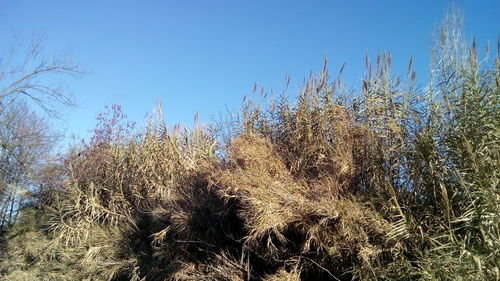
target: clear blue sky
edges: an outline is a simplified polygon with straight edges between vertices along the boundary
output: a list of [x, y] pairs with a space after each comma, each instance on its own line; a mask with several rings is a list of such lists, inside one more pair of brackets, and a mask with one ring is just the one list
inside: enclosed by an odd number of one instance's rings
[[79, 62], [90, 74], [68, 84], [80, 104], [78, 108], [66, 113], [67, 135], [74, 133], [82, 137], [88, 136], [87, 131], [95, 126], [95, 115], [107, 105], [115, 103], [121, 104], [131, 119], [139, 123], [158, 101], [163, 102], [167, 121], [171, 124], [179, 122], [191, 124], [195, 113], [199, 112], [201, 121], [209, 121], [211, 116], [239, 106], [245, 93], [250, 93], [254, 83], [280, 91], [286, 74], [290, 74], [292, 83], [288, 93], [294, 94], [310, 71], [319, 72], [326, 54], [329, 58], [331, 72], [336, 72], [345, 61], [344, 77], [351, 86], [358, 86], [363, 73], [365, 51], [374, 57], [378, 51], [391, 50], [396, 70], [406, 68], [410, 56], [415, 56], [415, 66], [421, 78], [427, 75], [432, 33], [441, 20], [445, 9], [454, 3], [465, 12], [467, 34], [475, 36], [481, 48], [489, 38], [495, 47], [500, 31], [500, 1], [275, 1], [271, 0], [253, 1], [190, 1], [186, 0], [168, 1], [52, 1], [0, 0], [0, 25], [1, 45], [9, 45], [13, 31], [27, 41], [34, 32], [45, 32], [45, 48], [49, 53], [72, 48], [75, 61]]

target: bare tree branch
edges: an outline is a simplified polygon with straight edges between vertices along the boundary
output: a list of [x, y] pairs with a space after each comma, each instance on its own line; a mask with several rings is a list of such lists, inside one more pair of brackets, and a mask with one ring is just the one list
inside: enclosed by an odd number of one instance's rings
[[[33, 102], [51, 117], [60, 117], [58, 112], [59, 106], [68, 107], [73, 107], [75, 104], [72, 98], [61, 85], [63, 85], [64, 79], [77, 77], [83, 73], [78, 66], [72, 63], [69, 55], [59, 55], [50, 60], [43, 57], [41, 48], [42, 42], [42, 38], [35, 38], [22, 55], [20, 48], [14, 48], [6, 59], [2, 56], [1, 61], [0, 68], [0, 105], [6, 102], [10, 99], [22, 98], [29, 102]], [[21, 61], [21, 63], [15, 64], [16, 61]]]

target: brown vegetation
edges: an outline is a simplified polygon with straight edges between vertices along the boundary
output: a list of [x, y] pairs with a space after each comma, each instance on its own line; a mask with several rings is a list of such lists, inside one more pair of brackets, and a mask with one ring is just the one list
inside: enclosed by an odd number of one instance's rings
[[[266, 99], [260, 104], [247, 99], [240, 113], [226, 125], [206, 128], [196, 125], [193, 130], [167, 129], [160, 107], [144, 130], [134, 134], [119, 107], [113, 106], [109, 115], [101, 115], [92, 141], [67, 154], [60, 163], [45, 170], [45, 185], [31, 209], [26, 208], [20, 221], [8, 234], [5, 254], [0, 269], [6, 280], [270, 280], [498, 280], [500, 252], [498, 173], [499, 145], [500, 60], [497, 55], [495, 65], [480, 65], [475, 45], [459, 50], [452, 31], [456, 19], [452, 17], [443, 25], [443, 35], [435, 52], [432, 80], [428, 91], [419, 91], [410, 65], [404, 82], [391, 75], [391, 54], [378, 55], [376, 65], [371, 65], [367, 56], [367, 73], [360, 89], [349, 95], [339, 77], [330, 83], [326, 62], [321, 74], [308, 80], [295, 103], [289, 103], [284, 96]], [[224, 139], [221, 132], [229, 132], [230, 138]]]

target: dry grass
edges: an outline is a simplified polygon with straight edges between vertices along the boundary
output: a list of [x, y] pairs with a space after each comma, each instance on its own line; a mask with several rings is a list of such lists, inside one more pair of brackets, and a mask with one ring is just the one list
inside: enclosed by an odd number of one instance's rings
[[36, 211], [25, 211], [27, 217], [44, 213], [34, 224], [22, 221], [10, 232], [0, 269], [6, 280], [209, 280], [476, 280], [499, 280], [498, 260], [500, 256], [499, 217], [500, 197], [498, 193], [500, 59], [493, 65], [479, 63], [476, 47], [458, 50], [456, 32], [451, 32], [453, 17], [445, 23], [433, 64], [433, 76], [427, 91], [419, 90], [410, 65], [404, 82], [391, 74], [391, 53], [379, 55], [373, 65], [367, 60], [367, 73], [361, 87], [351, 96], [339, 76], [331, 82], [326, 64], [320, 76], [309, 78], [293, 104], [286, 97], [270, 98], [258, 103], [248, 99], [239, 113], [227, 122], [231, 125], [210, 131], [198, 125], [192, 130], [167, 129], [160, 108], [143, 131], [133, 135], [118, 122], [101, 120], [92, 141], [77, 151], [69, 152], [63, 163], [47, 174], [47, 186], [35, 202]]
[[261, 244], [266, 246], [260, 251], [275, 258], [291, 255], [306, 255], [310, 253], [321, 253], [331, 257], [362, 258], [364, 262], [370, 263], [378, 254], [377, 248], [382, 248], [385, 241], [384, 235], [389, 229], [388, 223], [367, 207], [349, 198], [339, 196], [338, 191], [331, 189], [341, 184], [328, 182], [323, 186], [318, 183], [310, 185], [305, 181], [295, 180], [269, 141], [255, 136], [246, 136], [234, 140], [230, 148], [228, 164], [230, 168], [222, 172], [217, 181], [221, 195], [225, 198], [237, 198], [240, 206], [239, 215], [244, 222], [248, 233], [245, 239], [245, 244], [249, 244], [252, 249], [259, 249]]

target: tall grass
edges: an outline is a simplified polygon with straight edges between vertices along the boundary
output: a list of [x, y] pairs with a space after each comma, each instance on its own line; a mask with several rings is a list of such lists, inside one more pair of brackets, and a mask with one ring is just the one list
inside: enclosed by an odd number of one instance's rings
[[391, 72], [392, 59], [390, 52], [378, 55], [372, 64], [366, 56], [366, 74], [359, 88], [349, 92], [341, 78], [342, 69], [332, 81], [326, 63], [318, 77], [310, 77], [293, 102], [287, 96], [263, 97], [259, 103], [248, 98], [240, 111], [228, 118], [226, 125], [207, 128], [196, 124], [192, 130], [168, 127], [163, 120], [160, 106], [144, 130], [133, 133], [119, 107], [113, 107], [110, 114], [101, 116], [92, 141], [69, 152], [58, 167], [52, 167], [47, 187], [40, 192], [37, 203], [23, 212], [23, 219], [9, 234], [0, 270], [7, 280], [193, 280], [498, 280], [500, 255], [499, 218], [500, 197], [499, 192], [500, 57], [496, 55], [494, 64], [480, 59], [475, 41], [469, 46], [463, 41], [459, 14], [447, 15], [433, 53], [431, 77], [428, 87], [419, 88], [411, 59], [403, 79]]

